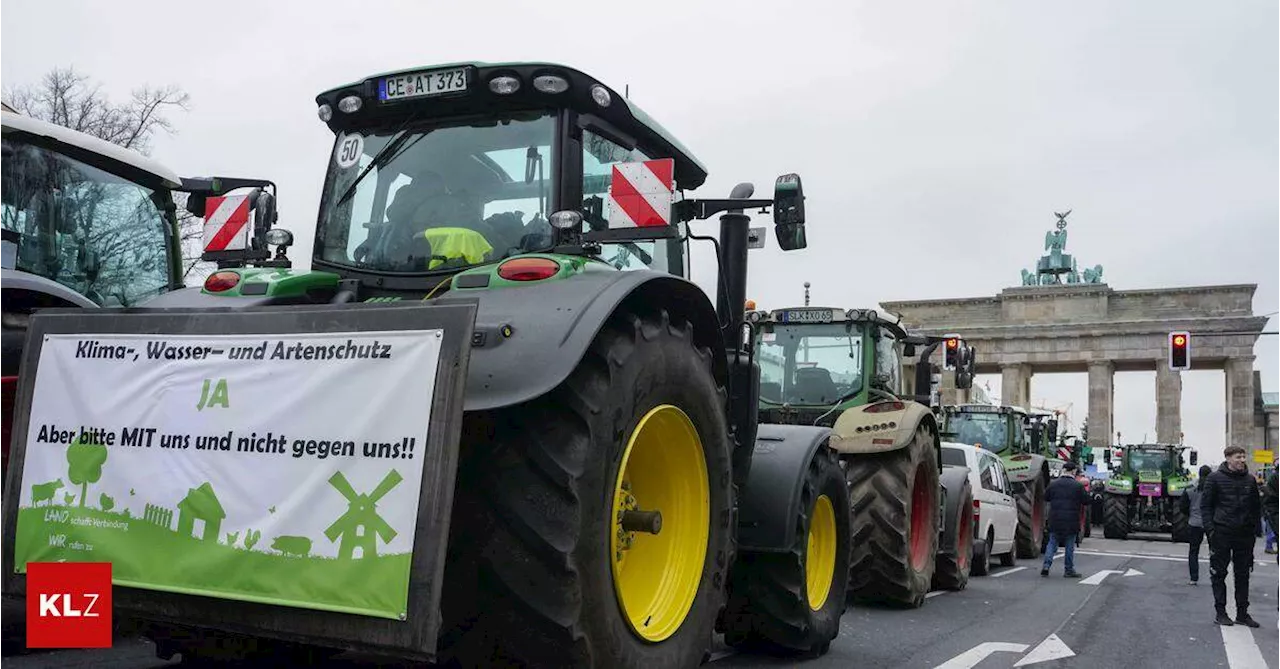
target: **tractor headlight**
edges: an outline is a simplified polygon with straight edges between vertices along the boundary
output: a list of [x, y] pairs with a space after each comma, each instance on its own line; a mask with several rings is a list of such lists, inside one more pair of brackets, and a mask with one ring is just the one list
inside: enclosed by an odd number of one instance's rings
[[331, 120], [333, 113], [332, 107], [327, 103], [319, 106], [317, 113], [319, 118], [326, 123]]
[[538, 90], [544, 93], [556, 94], [566, 91], [569, 86], [568, 81], [563, 77], [556, 75], [540, 75], [534, 79], [533, 86]]
[[514, 93], [520, 89], [520, 80], [513, 76], [502, 75], [494, 77], [489, 81], [489, 88], [493, 93], [501, 95], [508, 95]]
[[591, 95], [594, 101], [601, 107], [608, 107], [611, 103], [611, 96], [608, 90], [599, 84], [594, 84], [591, 88]]
[[570, 210], [554, 212], [549, 218], [549, 222], [554, 228], [563, 230], [576, 229], [580, 229], [583, 219], [582, 214], [576, 211]]
[[289, 247], [293, 242], [293, 236], [289, 230], [282, 228], [271, 228], [264, 235], [266, 242], [271, 245]]
[[342, 98], [339, 102], [338, 107], [341, 112], [350, 114], [359, 110], [362, 106], [362, 99], [358, 96], [352, 95]]

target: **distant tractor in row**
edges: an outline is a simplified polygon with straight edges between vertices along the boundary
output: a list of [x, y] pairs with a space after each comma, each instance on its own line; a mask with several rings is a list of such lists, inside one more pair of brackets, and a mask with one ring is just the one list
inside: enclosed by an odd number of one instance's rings
[[[1143, 532], [1169, 534], [1174, 542], [1187, 542], [1188, 517], [1180, 507], [1181, 497], [1193, 484], [1189, 469], [1184, 465], [1183, 451], [1189, 450], [1190, 446], [1166, 444], [1137, 444], [1118, 447], [1115, 457], [1109, 450], [1104, 457], [1112, 472], [1104, 487], [1104, 536], [1109, 539], [1126, 539], [1133, 532]], [[1190, 465], [1195, 466], [1199, 457], [1193, 449], [1190, 454]]]
[[932, 365], [927, 362], [932, 351], [949, 340], [961, 365], [957, 386], [967, 389], [972, 383], [973, 356], [964, 341], [908, 333], [897, 317], [870, 309], [841, 309], [821, 306], [748, 311], [747, 319], [753, 326], [756, 356], [761, 370], [759, 440], [805, 425], [832, 427], [830, 442], [839, 455], [850, 492], [853, 525], [849, 591], [851, 598], [914, 607], [922, 606], [930, 589], [962, 589], [967, 585], [972, 557], [972, 491], [965, 467], [941, 466], [940, 420], [930, 403], [931, 394], [907, 395], [904, 390], [903, 359], [918, 356], [916, 388], [929, 388]]
[[[1046, 457], [1039, 446], [1042, 428], [1026, 409], [1009, 405], [961, 404], [945, 406], [943, 413], [945, 418], [943, 432], [948, 441], [962, 444], [980, 446], [998, 455], [1004, 463], [1017, 502], [1018, 520], [1015, 542], [1017, 558], [1026, 559], [1040, 556], [1047, 541], [1046, 526], [1045, 492], [1052, 476], [1050, 459]], [[1043, 429], [1056, 430], [1056, 420], [1045, 422]]]

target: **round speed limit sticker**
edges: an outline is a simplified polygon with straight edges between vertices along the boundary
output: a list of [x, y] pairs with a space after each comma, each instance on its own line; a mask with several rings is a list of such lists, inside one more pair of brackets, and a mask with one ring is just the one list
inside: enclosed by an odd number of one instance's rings
[[353, 134], [349, 135], [343, 135], [338, 141], [335, 155], [337, 164], [343, 169], [347, 169], [358, 163], [359, 159], [363, 154], [363, 136], [359, 134]]

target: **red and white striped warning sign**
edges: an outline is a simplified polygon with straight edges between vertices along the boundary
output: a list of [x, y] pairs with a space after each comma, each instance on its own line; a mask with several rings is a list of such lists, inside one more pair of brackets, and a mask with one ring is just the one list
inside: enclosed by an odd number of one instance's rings
[[234, 250], [243, 250], [248, 247], [249, 229], [249, 205], [247, 196], [242, 195], [219, 197], [207, 197], [205, 221], [203, 231], [204, 252], [210, 252]]
[[1057, 455], [1058, 459], [1065, 460], [1071, 460], [1071, 449], [1068, 447], [1059, 447], [1057, 450]]
[[674, 195], [673, 180], [674, 160], [669, 158], [641, 162], [619, 163], [613, 166], [608, 198], [608, 219], [610, 228], [667, 226], [671, 224]]

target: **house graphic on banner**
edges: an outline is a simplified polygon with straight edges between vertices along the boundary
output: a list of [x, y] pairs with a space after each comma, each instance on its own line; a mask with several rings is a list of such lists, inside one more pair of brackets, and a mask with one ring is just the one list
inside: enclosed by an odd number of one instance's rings
[[[179, 513], [177, 532], [182, 535], [192, 537], [206, 541], [218, 541], [221, 522], [227, 515], [210, 485], [207, 481], [198, 487], [189, 489], [188, 493], [177, 505]], [[196, 535], [195, 528], [197, 520], [202, 524], [201, 532]]]

